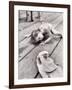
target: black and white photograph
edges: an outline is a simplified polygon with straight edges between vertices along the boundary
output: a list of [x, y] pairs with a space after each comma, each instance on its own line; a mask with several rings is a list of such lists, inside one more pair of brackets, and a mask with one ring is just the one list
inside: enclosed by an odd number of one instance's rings
[[[30, 87], [31, 84], [34, 88], [35, 84], [36, 86], [40, 86], [45, 85], [45, 86], [60, 85], [65, 85], [69, 84], [70, 78], [69, 74], [70, 62], [69, 58], [70, 52], [68, 47], [69, 47], [70, 40], [69, 38], [70, 34], [69, 21], [69, 6], [64, 5], [46, 4], [40, 4], [42, 6], [39, 6], [39, 4], [32, 3], [26, 3], [15, 2], [15, 4], [11, 2], [11, 6], [10, 9], [13, 9], [13, 11], [9, 13], [14, 15], [13, 19], [12, 19], [10, 15], [10, 26], [11, 31], [13, 29], [14, 34], [13, 36], [11, 35], [14, 39], [14, 43], [13, 50], [11, 49], [14, 56], [14, 61], [10, 60], [10, 64], [11, 63], [15, 64], [12, 66], [10, 66], [10, 70], [12, 70], [12, 72], [10, 74], [10, 80], [13, 80], [14, 83], [9, 83], [13, 86], [19, 87], [19, 85], [23, 87], [28, 87], [25, 85], [28, 85]], [[12, 8], [13, 5], [14, 8]], [[11, 43], [10, 44], [12, 47]], [[18, 4], [20, 3], [20, 5]]]
[[18, 76], [19, 74], [18, 78], [20, 79], [29, 78], [47, 78], [62, 77], [63, 75], [63, 13], [59, 12], [61, 13], [55, 12], [45, 12], [41, 11], [43, 12], [37, 11], [39, 12], [19, 10], [18, 12], [19, 16], [18, 19], [19, 17], [18, 30], [18, 53], [19, 51], [18, 55], [19, 53], [18, 60], [19, 60], [18, 65]]

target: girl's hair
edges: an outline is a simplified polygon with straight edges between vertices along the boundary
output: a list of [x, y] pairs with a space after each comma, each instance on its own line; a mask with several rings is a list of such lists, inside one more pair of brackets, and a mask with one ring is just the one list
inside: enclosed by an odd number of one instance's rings
[[35, 34], [39, 34], [37, 33], [40, 32], [40, 29], [36, 29], [38, 30], [34, 30], [31, 34], [31, 43], [37, 45], [42, 41], [36, 41], [36, 39]]
[[40, 29], [36, 29], [38, 30], [34, 30], [31, 34], [31, 43], [37, 45], [43, 41], [45, 41], [49, 36], [49, 34], [46, 30], [43, 34], [44, 37], [43, 40], [41, 40], [37, 41], [35, 36], [37, 33], [37, 36], [40, 31]]

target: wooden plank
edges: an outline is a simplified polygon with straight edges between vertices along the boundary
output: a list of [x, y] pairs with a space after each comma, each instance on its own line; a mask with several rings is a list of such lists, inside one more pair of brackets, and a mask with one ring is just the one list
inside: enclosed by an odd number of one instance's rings
[[49, 13], [46, 15], [45, 16], [46, 12], [41, 19], [41, 21], [45, 21], [50, 22], [54, 20], [58, 17], [62, 15], [59, 13], [57, 13], [53, 14], [53, 13], [49, 15]]
[[59, 14], [52, 16], [49, 18], [48, 17], [48, 22], [51, 23], [53, 23], [53, 21], [57, 20], [58, 17], [61, 17], [61, 15], [57, 15]]
[[59, 23], [59, 27], [54, 28], [61, 33], [63, 37], [63, 21]]
[[59, 44], [58, 46], [55, 50], [51, 56], [54, 60], [56, 64], [59, 64], [62, 68], [63, 66], [63, 39], [62, 39]]
[[62, 15], [60, 16], [56, 19], [51, 22], [51, 24], [54, 26], [52, 27], [56, 27], [59, 23], [60, 25], [60, 22], [63, 22], [63, 16]]
[[18, 28], [20, 32], [34, 24], [37, 24], [35, 23], [39, 22], [39, 20], [32, 22], [23, 22], [18, 24]]
[[30, 44], [30, 38], [25, 39], [23, 42], [20, 43], [19, 48], [19, 55], [17, 56], [19, 56], [18, 60], [20, 61], [31, 49], [35, 47], [33, 44]]

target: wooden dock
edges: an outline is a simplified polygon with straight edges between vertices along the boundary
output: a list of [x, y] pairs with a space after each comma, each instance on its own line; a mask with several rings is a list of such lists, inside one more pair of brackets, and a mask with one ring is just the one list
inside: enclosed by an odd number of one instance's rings
[[[19, 26], [19, 31], [20, 29], [19, 34], [19, 46], [18, 44], [19, 50], [18, 65], [18, 77], [19, 79], [30, 78], [41, 78], [40, 73], [39, 75], [38, 70], [36, 64], [36, 58], [39, 52], [45, 50], [49, 52], [50, 56], [51, 57], [53, 58], [55, 63], [61, 65], [61, 66], [63, 65], [62, 60], [63, 62], [62, 54], [63, 56], [63, 39], [56, 39], [58, 40], [53, 39], [52, 42], [49, 43], [44, 46], [39, 45], [35, 46], [29, 42], [30, 40], [30, 38], [24, 38], [24, 35], [31, 33], [32, 31], [37, 29], [41, 24], [43, 21], [38, 21], [34, 22], [29, 22], [31, 23], [25, 26], [23, 24], [25, 23], [21, 23]], [[49, 17], [48, 21], [45, 21], [51, 23], [54, 27], [54, 28], [60, 32], [62, 35], [63, 33], [63, 22], [62, 15], [60, 14], [55, 15], [51, 14], [48, 15]]]

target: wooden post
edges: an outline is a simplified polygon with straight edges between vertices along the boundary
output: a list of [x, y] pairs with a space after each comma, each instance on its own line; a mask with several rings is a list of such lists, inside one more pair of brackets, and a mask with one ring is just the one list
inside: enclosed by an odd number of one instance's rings
[[31, 10], [31, 21], [33, 21], [33, 12]]

